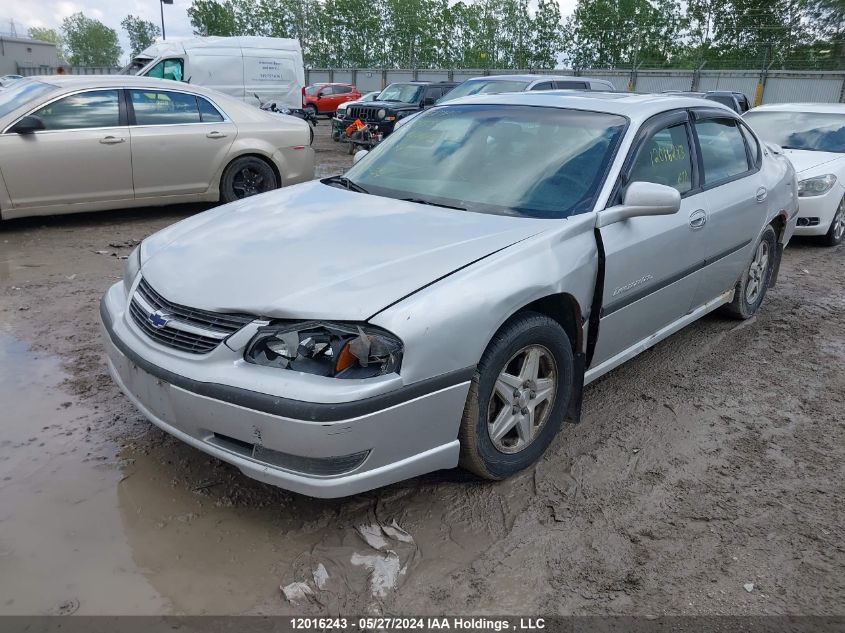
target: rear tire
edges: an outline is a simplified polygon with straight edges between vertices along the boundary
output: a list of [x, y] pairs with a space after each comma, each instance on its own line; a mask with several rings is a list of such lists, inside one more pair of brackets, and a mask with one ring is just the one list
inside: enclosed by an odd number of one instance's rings
[[272, 167], [266, 161], [254, 156], [245, 156], [233, 160], [224, 171], [220, 185], [220, 200], [226, 203], [231, 202], [279, 188], [280, 184]]
[[827, 234], [821, 238], [822, 244], [829, 247], [836, 246], [841, 243], [845, 234], [845, 197], [843, 197], [838, 206]]
[[755, 315], [763, 301], [769, 285], [774, 268], [777, 251], [777, 234], [772, 226], [768, 225], [764, 230], [755, 246], [751, 261], [736, 286], [733, 301], [724, 307], [724, 312], [735, 319], [745, 320]]
[[471, 384], [459, 433], [461, 447], [460, 466], [486, 479], [501, 480], [529, 467], [539, 459], [560, 429], [572, 394], [574, 359], [570, 340], [563, 328], [555, 321], [544, 315], [528, 312], [517, 317], [503, 327], [493, 338], [479, 363]]
[[316, 118], [316, 116], [318, 113], [317, 107], [312, 104], [307, 104], [304, 109]]

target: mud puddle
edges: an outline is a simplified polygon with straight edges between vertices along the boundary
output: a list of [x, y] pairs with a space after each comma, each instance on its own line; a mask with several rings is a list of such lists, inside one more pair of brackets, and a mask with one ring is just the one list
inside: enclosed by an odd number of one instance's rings
[[114, 450], [91, 439], [87, 421], [93, 412], [81, 407], [57, 387], [66, 377], [57, 359], [28, 353], [28, 344], [0, 333], [0, 399], [3, 408], [0, 435], [0, 567], [4, 571], [0, 576], [0, 614], [70, 613], [146, 613], [166, 608], [167, 603], [138, 572], [121, 525], [117, 488], [122, 475], [112, 459]]
[[415, 583], [430, 584], [479, 553], [487, 540], [502, 536], [520, 508], [507, 506], [513, 488], [528, 485], [528, 480], [485, 493], [492, 515], [480, 521], [459, 499], [473, 494], [473, 485], [460, 481], [442, 483], [442, 475], [422, 480], [422, 489], [406, 484], [346, 500], [324, 501], [293, 495], [248, 479], [234, 469], [161, 433], [134, 413], [113, 439], [103, 430], [101, 405], [83, 404], [65, 391], [69, 377], [58, 358], [30, 352], [28, 343], [0, 333], [0, 400], [4, 405], [0, 452], [0, 614], [95, 614], [174, 613], [206, 614], [334, 612], [383, 612], [403, 587]]

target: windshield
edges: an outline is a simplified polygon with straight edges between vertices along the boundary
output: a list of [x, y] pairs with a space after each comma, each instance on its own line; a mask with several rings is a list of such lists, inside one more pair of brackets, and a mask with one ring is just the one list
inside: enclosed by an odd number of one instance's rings
[[522, 80], [470, 80], [462, 83], [454, 88], [441, 98], [438, 103], [452, 100], [461, 97], [480, 94], [492, 94], [510, 92], [520, 92], [525, 90], [530, 82]]
[[750, 111], [743, 117], [765, 141], [776, 143], [787, 149], [793, 149], [845, 153], [845, 114], [777, 111]]
[[30, 101], [36, 98], [56, 90], [57, 86], [39, 81], [22, 79], [15, 82], [6, 89], [0, 92], [0, 117], [5, 116]]
[[607, 169], [626, 126], [626, 118], [616, 115], [556, 108], [492, 105], [445, 105], [429, 110], [395, 132], [346, 174], [349, 179], [372, 194], [432, 203], [474, 211], [545, 218], [561, 218], [591, 210]]
[[143, 57], [136, 57], [120, 70], [118, 74], [127, 75], [136, 75], [143, 68], [152, 61], [153, 58]]
[[397, 101], [407, 103], [415, 103], [419, 100], [419, 96], [422, 90], [423, 86], [418, 84], [412, 84], [394, 83], [386, 87], [379, 95], [376, 100], [379, 101]]

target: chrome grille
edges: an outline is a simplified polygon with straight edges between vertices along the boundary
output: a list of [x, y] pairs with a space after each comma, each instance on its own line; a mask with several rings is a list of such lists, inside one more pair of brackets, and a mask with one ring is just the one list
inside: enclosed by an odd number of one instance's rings
[[[226, 338], [255, 319], [251, 315], [218, 313], [188, 307], [170, 302], [154, 290], [143, 278], [139, 284], [129, 306], [131, 316], [133, 321], [149, 338], [162, 345], [194, 354], [204, 354], [213, 350]], [[156, 315], [161, 325], [157, 326], [153, 324], [152, 315]]]

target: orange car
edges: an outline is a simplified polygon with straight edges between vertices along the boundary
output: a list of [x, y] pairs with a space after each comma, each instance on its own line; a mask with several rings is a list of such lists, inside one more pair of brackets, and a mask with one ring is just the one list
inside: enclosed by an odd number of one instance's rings
[[303, 102], [303, 108], [311, 111], [314, 115], [321, 114], [334, 115], [341, 103], [358, 100], [362, 95], [353, 84], [333, 83], [322, 83], [308, 86], [304, 89]]

